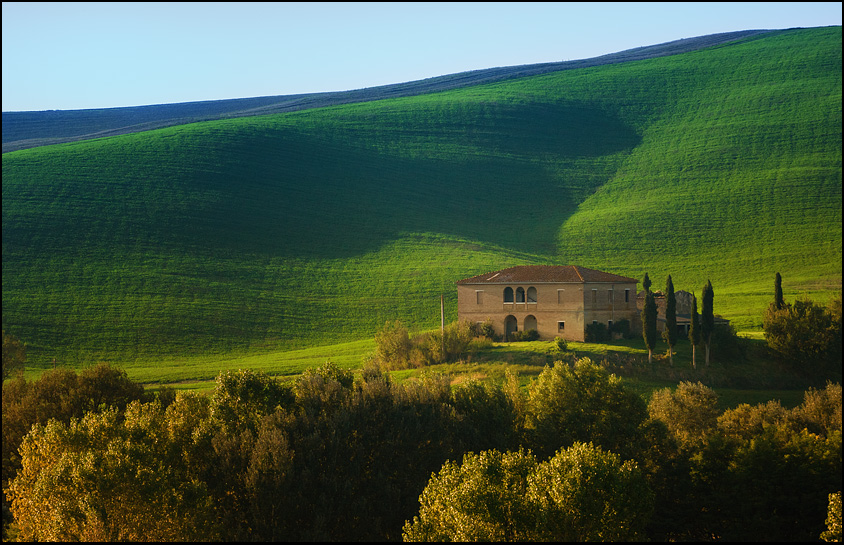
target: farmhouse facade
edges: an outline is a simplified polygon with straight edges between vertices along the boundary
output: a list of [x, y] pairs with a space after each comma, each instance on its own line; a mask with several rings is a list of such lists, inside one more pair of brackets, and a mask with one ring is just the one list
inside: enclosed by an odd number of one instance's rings
[[610, 326], [623, 319], [629, 320], [632, 328], [640, 327], [636, 297], [637, 279], [617, 275], [574, 265], [562, 266], [518, 266], [491, 272], [458, 281], [458, 319], [479, 322], [489, 321], [497, 334], [506, 340], [513, 332], [537, 330], [540, 339], [552, 339], [557, 336], [574, 341], [585, 341], [585, 327], [595, 322]]

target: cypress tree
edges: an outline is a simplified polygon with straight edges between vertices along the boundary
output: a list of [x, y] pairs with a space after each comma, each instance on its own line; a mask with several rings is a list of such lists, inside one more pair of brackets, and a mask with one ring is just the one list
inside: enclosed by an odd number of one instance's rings
[[689, 339], [692, 346], [692, 360], [693, 368], [696, 368], [696, 361], [695, 356], [696, 346], [700, 344], [701, 337], [700, 328], [700, 320], [697, 308], [696, 296], [693, 293], [692, 298], [692, 302], [689, 332]]
[[714, 292], [710, 281], [703, 287], [703, 300], [701, 318], [701, 338], [705, 347], [705, 362], [708, 367], [710, 358], [710, 346], [711, 336], [714, 329], [714, 319], [713, 308]]
[[643, 338], [649, 354], [649, 365], [652, 365], [652, 353], [655, 346], [657, 335], [657, 315], [658, 311], [654, 295], [649, 289], [651, 283], [646, 272], [643, 282], [646, 292], [645, 300], [641, 315], [643, 328]]
[[663, 332], [663, 337], [669, 348], [669, 358], [670, 364], [673, 368], [673, 348], [677, 341], [676, 318], [676, 301], [673, 283], [670, 274], [667, 280], [666, 290], [665, 329]]
[[780, 310], [785, 308], [785, 304], [782, 289], [782, 280], [781, 276], [778, 271], [775, 276], [775, 299], [774, 303], [776, 310]]

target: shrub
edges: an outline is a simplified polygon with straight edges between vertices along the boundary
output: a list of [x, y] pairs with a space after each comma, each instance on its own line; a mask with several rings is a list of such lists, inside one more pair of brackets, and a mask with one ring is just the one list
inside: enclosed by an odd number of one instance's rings
[[585, 329], [585, 342], [602, 343], [608, 341], [610, 337], [610, 335], [606, 325], [597, 321], [596, 323], [588, 324]]
[[631, 325], [629, 319], [622, 319], [613, 323], [611, 327], [608, 328], [610, 335], [615, 334], [620, 334], [623, 338], [627, 339], [631, 339], [635, 336], [631, 330]]
[[510, 342], [523, 342], [534, 341], [539, 339], [539, 335], [538, 331], [534, 329], [532, 329], [525, 331], [518, 331], [510, 333]]
[[376, 349], [376, 358], [378, 362], [387, 369], [403, 369], [409, 366], [412, 344], [407, 329], [400, 321], [396, 320], [395, 322], [386, 322], [383, 328], [378, 331], [375, 335]]

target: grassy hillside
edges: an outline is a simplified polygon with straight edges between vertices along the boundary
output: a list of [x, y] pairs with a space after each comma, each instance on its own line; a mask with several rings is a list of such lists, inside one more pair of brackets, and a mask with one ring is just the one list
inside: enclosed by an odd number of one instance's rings
[[825, 299], [841, 287], [841, 27], [787, 31], [670, 57], [572, 70], [425, 95], [273, 115], [198, 123], [127, 135], [3, 154], [3, 326], [29, 343], [31, 361], [45, 365], [54, 358], [72, 363], [101, 360], [141, 365], [212, 353], [229, 357], [369, 338], [385, 320], [399, 318], [418, 328], [439, 325], [439, 294], [445, 293], [448, 319], [456, 318], [456, 280], [493, 269], [525, 263], [577, 264], [640, 278], [646, 270], [659, 288], [670, 272], [677, 288], [699, 291], [708, 277], [715, 287], [715, 308], [743, 329], [758, 327], [761, 312], [772, 296], [774, 272], [782, 272], [787, 299], [803, 293]]
[[559, 71], [611, 64], [678, 54], [757, 35], [780, 32], [773, 30], [744, 30], [696, 37], [641, 47], [588, 59], [483, 69], [435, 77], [409, 82], [348, 91], [260, 97], [100, 109], [3, 112], [2, 153], [41, 146], [144, 131], [163, 127], [216, 119], [292, 112], [306, 109], [423, 94]]

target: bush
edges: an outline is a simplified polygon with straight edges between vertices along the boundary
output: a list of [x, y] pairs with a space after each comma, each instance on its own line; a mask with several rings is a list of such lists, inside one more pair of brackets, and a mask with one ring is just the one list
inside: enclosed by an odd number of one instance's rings
[[614, 334], [619, 334], [625, 339], [630, 339], [635, 336], [631, 329], [631, 325], [629, 319], [622, 319], [613, 323], [608, 329], [610, 336]]
[[509, 338], [511, 342], [522, 342], [535, 341], [539, 339], [539, 335], [538, 331], [534, 329], [531, 329], [526, 331], [520, 331], [512, 332]]
[[602, 343], [606, 342], [610, 339], [610, 335], [606, 325], [597, 321], [596, 323], [588, 324], [585, 329], [585, 341], [593, 343]]
[[403, 369], [409, 367], [412, 345], [407, 329], [400, 321], [396, 320], [395, 322], [386, 322], [383, 328], [378, 331], [375, 335], [376, 349], [376, 359], [380, 365], [387, 369]]

